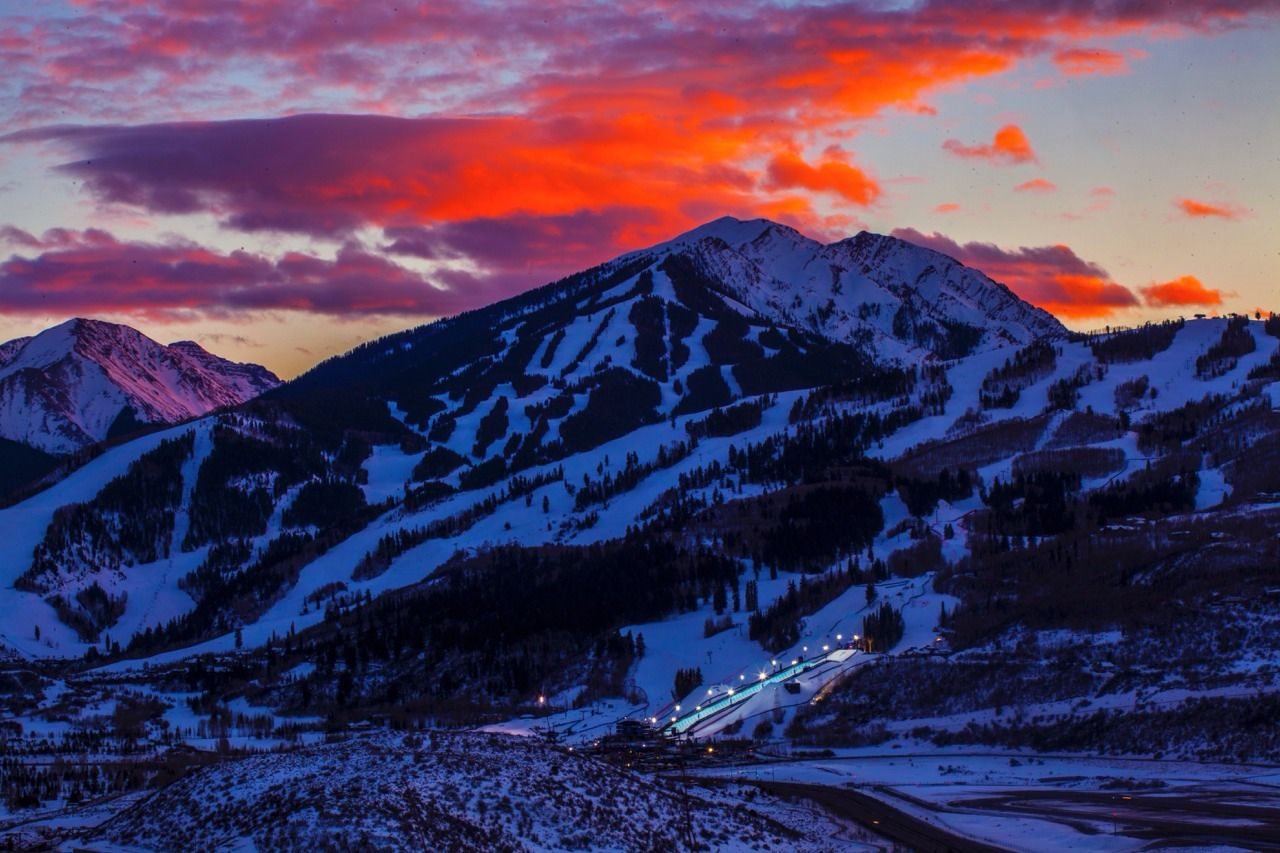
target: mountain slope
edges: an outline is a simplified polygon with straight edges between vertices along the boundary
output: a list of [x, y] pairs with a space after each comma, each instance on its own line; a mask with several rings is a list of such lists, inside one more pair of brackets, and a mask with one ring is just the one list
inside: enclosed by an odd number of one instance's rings
[[[458, 613], [484, 601], [472, 623], [499, 629], [531, 602], [593, 612], [553, 645], [539, 642], [543, 616], [524, 616], [505, 642], [560, 660], [582, 654], [577, 643], [619, 624], [659, 622], [739, 585], [742, 560], [774, 570], [758, 583], [749, 609], [765, 611], [787, 594], [787, 575], [824, 573], [857, 552], [888, 566], [899, 549], [933, 549], [921, 519], [942, 501], [961, 508], [945, 551], [950, 562], [967, 554], [966, 518], [991, 500], [1026, 501], [997, 487], [1029, 453], [1081, 451], [1114, 475], [1113, 457], [1155, 457], [1140, 433], [1237, 398], [1243, 418], [1271, 400], [1273, 325], [1216, 320], [1141, 329], [1099, 340], [1067, 340], [1060, 326], [995, 283], [935, 253], [869, 234], [824, 247], [773, 223], [722, 221], [497, 305], [372, 342], [243, 407], [151, 440], [121, 447], [38, 498], [0, 512], [15, 548], [1, 560], [0, 606], [24, 614], [6, 630], [6, 642], [30, 656], [78, 655], [108, 636], [134, 654], [224, 649], [235, 627], [252, 646], [295, 630], [328, 630], [349, 602], [398, 590], [424, 612]], [[497, 695], [528, 688], [511, 672], [462, 684], [446, 669], [467, 658], [447, 653], [455, 632], [384, 678], [409, 678], [415, 689]], [[1243, 501], [1267, 484], [1242, 468], [1190, 455], [1179, 464], [1201, 473], [1195, 508], [1212, 509], [1230, 494]], [[798, 609], [768, 618], [751, 640], [786, 647], [797, 634]], [[1087, 479], [1058, 485], [1061, 510], [1100, 485]], [[1191, 481], [1144, 483], [1149, 492], [1185, 503]], [[474, 558], [444, 599], [429, 578]], [[1142, 494], [1107, 496], [1108, 504], [1145, 506]], [[627, 578], [593, 587], [620, 566], [632, 567]], [[653, 692], [671, 674], [658, 671], [643, 689]], [[399, 622], [398, 598], [379, 611]], [[439, 676], [421, 671], [439, 653]], [[617, 677], [619, 658], [597, 664]], [[820, 297], [836, 305], [827, 313], [812, 308]]]
[[109, 437], [115, 425], [117, 432], [131, 424], [171, 423], [246, 401], [279, 384], [277, 377], [258, 365], [237, 364], [210, 354], [189, 340], [164, 347], [127, 326], [77, 318], [26, 339], [19, 339], [0, 345], [0, 436], [52, 453], [65, 453]]
[[[1023, 345], [1037, 338], [1058, 338], [1066, 333], [1060, 323], [1045, 311], [1026, 304], [1004, 286], [942, 254], [892, 237], [865, 232], [825, 246], [787, 227], [764, 220], [742, 221], [724, 217], [678, 237], [667, 245], [690, 250], [712, 275], [732, 284], [730, 292], [759, 314], [815, 331], [837, 340], [863, 343], [886, 357], [913, 357], [927, 350], [948, 358], [980, 344], [974, 335], [981, 335], [987, 343], [1013, 343]], [[977, 331], [950, 341], [965, 325]]]
[[[178, 742], [217, 750], [315, 743], [344, 721], [381, 720], [395, 726], [479, 726], [591, 748], [623, 716], [698, 738], [752, 739], [756, 745], [864, 746], [892, 739], [891, 749], [992, 746], [1275, 762], [1280, 649], [1280, 511], [1280, 318], [1223, 317], [1072, 336], [990, 280], [934, 253], [868, 234], [823, 247], [777, 225], [724, 220], [513, 299], [370, 343], [244, 405], [116, 445], [26, 501], [0, 510], [0, 657], [14, 660], [0, 710], [31, 756], [74, 753], [89, 732], [104, 756]], [[104, 833], [177, 845], [196, 831], [187, 807], [230, 778], [215, 769], [131, 812]], [[325, 827], [250, 798], [232, 801], [210, 840]], [[233, 774], [305, 776], [361, 755], [327, 747], [247, 763]], [[15, 779], [13, 801], [89, 797], [74, 765], [63, 763], [58, 785]], [[436, 775], [417, 758], [400, 780], [430, 802]], [[312, 791], [303, 807], [328, 813], [332, 798]], [[521, 817], [563, 832], [551, 812]]]

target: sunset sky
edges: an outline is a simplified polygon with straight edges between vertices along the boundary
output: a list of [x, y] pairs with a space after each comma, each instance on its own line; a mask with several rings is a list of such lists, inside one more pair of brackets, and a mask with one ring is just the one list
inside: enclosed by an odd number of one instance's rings
[[329, 0], [0, 0], [0, 341], [82, 315], [126, 322], [165, 342], [189, 337], [228, 357], [263, 363], [287, 377], [371, 337], [493, 301], [725, 215], [775, 218], [825, 241], [867, 229], [927, 244], [981, 269], [1079, 329], [1190, 314], [1280, 307], [1280, 3], [1161, 0], [862, 2], [697, 2], [377, 3]]

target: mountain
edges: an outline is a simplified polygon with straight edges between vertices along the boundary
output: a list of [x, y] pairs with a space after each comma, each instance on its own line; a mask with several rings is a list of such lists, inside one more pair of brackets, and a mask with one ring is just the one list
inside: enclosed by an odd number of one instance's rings
[[211, 354], [189, 340], [164, 347], [129, 326], [77, 318], [29, 337], [0, 344], [0, 436], [51, 453], [66, 453], [102, 440], [133, 425], [171, 423], [197, 416], [216, 408], [239, 404], [280, 384], [276, 376], [261, 366], [235, 363]]
[[727, 284], [729, 292], [758, 314], [814, 331], [836, 340], [863, 343], [883, 357], [912, 356], [927, 350], [943, 356], [968, 349], [965, 329], [984, 334], [987, 342], [1025, 344], [1040, 337], [1061, 337], [1065, 330], [1053, 316], [1024, 302], [1004, 286], [942, 254], [893, 237], [864, 232], [825, 246], [790, 228], [764, 220], [743, 221], [723, 217], [647, 252], [687, 251], [708, 274]]
[[[6, 659], [0, 708], [31, 755], [73, 751], [91, 731], [97, 754], [135, 755], [140, 747], [292, 748], [336, 736], [343, 726], [468, 727], [561, 741], [625, 763], [708, 761], [728, 750], [880, 749], [887, 761], [934, 753], [926, 797], [964, 781], [972, 751], [1017, 750], [981, 781], [1081, 779], [1079, 794], [1121, 809], [1116, 791], [1153, 783], [1120, 759], [1280, 763], [1280, 631], [1274, 568], [1280, 556], [1280, 318], [1230, 316], [1075, 335], [983, 274], [908, 242], [865, 234], [824, 246], [773, 222], [722, 220], [508, 300], [368, 343], [244, 404], [111, 447], [47, 489], [0, 512], [0, 641]], [[340, 748], [252, 761], [198, 777], [102, 831], [123, 838], [139, 826], [175, 845], [192, 821], [167, 817], [232, 776], [311, 773], [297, 763], [345, 760]], [[85, 789], [72, 761], [54, 778], [14, 778], [9, 796], [59, 803], [155, 781], [153, 769]], [[236, 801], [217, 832], [226, 838], [260, 825], [255, 803]], [[450, 774], [403, 775], [430, 803], [450, 802]], [[650, 726], [708, 741], [691, 754], [670, 755]], [[597, 745], [622, 716], [643, 747]], [[1040, 767], [1050, 754], [1087, 753], [1101, 765]], [[849, 777], [851, 764], [834, 763], [799, 781]], [[886, 786], [924, 778], [898, 764]], [[468, 827], [490, 818], [468, 805]], [[329, 796], [295, 791], [315, 806]]]

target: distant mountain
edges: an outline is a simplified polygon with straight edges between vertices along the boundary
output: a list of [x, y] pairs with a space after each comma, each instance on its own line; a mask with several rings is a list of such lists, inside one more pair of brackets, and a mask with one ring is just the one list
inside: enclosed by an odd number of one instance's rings
[[[411, 396], [461, 370], [503, 352], [504, 371], [544, 372], [550, 364], [565, 377], [591, 371], [605, 357], [612, 363], [646, 362], [649, 351], [666, 366], [640, 370], [664, 381], [682, 370], [685, 336], [702, 337], [698, 322], [725, 325], [714, 337], [706, 360], [730, 373], [752, 374], [759, 360], [781, 356], [791, 371], [798, 359], [818, 368], [822, 350], [833, 345], [857, 352], [864, 361], [905, 366], [930, 357], [945, 360], [1002, 346], [1065, 338], [1067, 331], [1052, 315], [1019, 299], [1005, 286], [941, 253], [892, 237], [866, 233], [825, 245], [783, 225], [762, 219], [745, 221], [724, 217], [672, 239], [488, 307], [384, 338], [323, 363], [279, 392], [283, 396], [354, 384], [396, 397], [399, 383], [406, 380]], [[530, 364], [524, 346], [506, 347], [512, 335], [526, 342], [545, 332], [547, 365]], [[581, 361], [566, 352], [581, 331], [594, 344]], [[793, 373], [781, 383], [792, 389], [820, 384], [812, 376], [800, 377]], [[619, 307], [594, 339], [597, 308]], [[789, 330], [788, 340], [769, 345], [773, 337], [765, 328]], [[657, 350], [645, 339], [666, 334], [669, 346]], [[654, 298], [634, 316], [633, 303], [642, 297]], [[417, 406], [407, 394], [401, 408], [411, 413]]]
[[200, 415], [215, 408], [242, 403], [280, 384], [278, 378], [263, 366], [235, 363], [209, 353], [190, 340], [164, 346], [128, 326], [93, 320], [73, 319], [28, 338], [21, 338], [0, 344], [0, 436], [52, 453], [67, 453], [139, 424], [171, 423]]
[[941, 253], [892, 237], [865, 232], [825, 246], [788, 227], [765, 220], [742, 221], [725, 216], [646, 252], [686, 252], [729, 293], [759, 315], [821, 333], [831, 339], [864, 344], [883, 358], [917, 355], [929, 350], [945, 358], [1004, 343], [1023, 345], [1037, 338], [1064, 336], [1065, 330], [1052, 315], [1021, 300], [1005, 286]]

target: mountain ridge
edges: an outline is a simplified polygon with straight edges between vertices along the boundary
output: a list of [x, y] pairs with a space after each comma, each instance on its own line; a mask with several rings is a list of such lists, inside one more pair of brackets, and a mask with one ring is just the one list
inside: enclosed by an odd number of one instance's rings
[[279, 379], [264, 367], [228, 361], [187, 340], [165, 347], [128, 326], [76, 317], [28, 338], [19, 338], [0, 345], [0, 436], [52, 453], [67, 453], [103, 440], [127, 425], [172, 423], [201, 415], [213, 409], [239, 404], [279, 385]]

